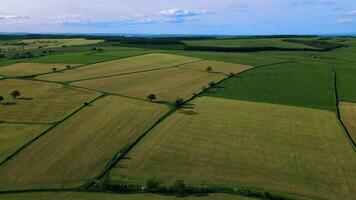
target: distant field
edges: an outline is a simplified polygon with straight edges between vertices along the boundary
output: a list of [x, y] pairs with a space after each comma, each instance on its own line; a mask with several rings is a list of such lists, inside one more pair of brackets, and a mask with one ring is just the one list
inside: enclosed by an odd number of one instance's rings
[[172, 102], [179, 98], [186, 99], [190, 97], [195, 93], [199, 93], [203, 87], [208, 87], [209, 83], [213, 81], [216, 82], [226, 77], [220, 74], [203, 72], [176, 68], [169, 68], [160, 70], [112, 77], [76, 82], [75, 81], [74, 85], [106, 92], [115, 93], [144, 99], [151, 94], [155, 94], [158, 101], [167, 101]]
[[356, 141], [356, 103], [345, 102], [341, 102], [340, 105], [341, 118], [344, 123], [346, 126], [354, 141]]
[[270, 104], [249, 102], [209, 97], [202, 97], [193, 101], [185, 108], [175, 113], [157, 126], [126, 156], [130, 159], [121, 160], [111, 172], [111, 181], [115, 182], [142, 183], [148, 179], [155, 178], [163, 184], [172, 184], [176, 180], [183, 180], [189, 184], [212, 184], [233, 186], [237, 185], [246, 186], [290, 194], [296, 194], [314, 199], [352, 199], [356, 194], [354, 187], [356, 183], [356, 161], [354, 152], [341, 129], [333, 112], [320, 110]]
[[101, 77], [141, 71], [150, 70], [154, 69], [161, 68], [171, 67], [195, 61], [198, 61], [198, 59], [180, 56], [164, 54], [149, 54], [145, 55], [139, 56], [116, 60], [90, 65], [61, 73], [50, 74], [38, 77], [45, 80], [66, 81], [71, 81]]
[[0, 74], [7, 76], [25, 76], [30, 75], [43, 73], [52, 72], [52, 68], [56, 68], [58, 70], [66, 69], [66, 65], [67, 67], [68, 65], [72, 67], [77, 66], [76, 64], [54, 64], [36, 63], [18, 63], [10, 65], [4, 67], [0, 67]]
[[142, 134], [159, 119], [161, 115], [169, 111], [167, 106], [113, 96], [101, 98], [91, 105], [85, 108], [37, 140], [12, 159], [0, 167], [0, 190], [9, 190], [39, 188], [46, 188], [75, 187], [86, 183], [92, 179], [101, 172], [114, 155], [131, 143]]
[[87, 51], [83, 52], [65, 53], [58, 54], [45, 56], [29, 60], [26, 62], [43, 63], [69, 63], [84, 64], [88, 64], [97, 62], [101, 62], [109, 60], [123, 58], [127, 57], [140, 55], [145, 54], [151, 52], [149, 51], [139, 50], [135, 51], [131, 50], [122, 50], [118, 51], [105, 51], [101, 53], [97, 52], [93, 52]]
[[[72, 112], [77, 108], [81, 106], [86, 102], [99, 95], [97, 93], [85, 90], [68, 88], [64, 88], [62, 85], [32, 81], [9, 79], [5, 80], [0, 80], [0, 84], [1, 88], [0, 93], [5, 99], [0, 106], [0, 121], [33, 122], [31, 123], [40, 122], [42, 123], [47, 122], [54, 122], [64, 117]], [[18, 98], [14, 99], [9, 95], [15, 90], [17, 90], [22, 94]]]
[[0, 162], [8, 156], [14, 152], [27, 142], [29, 141], [45, 130], [49, 128], [50, 125], [26, 124], [10, 124], [0, 123], [0, 131], [1, 129], [0, 136]]
[[225, 81], [217, 87], [209, 91], [207, 95], [211, 96], [242, 100], [280, 104], [316, 108], [334, 111], [335, 109], [335, 98], [333, 86], [333, 76], [328, 64], [321, 65], [308, 63], [289, 63], [254, 69]]
[[95, 193], [65, 192], [47, 193], [44, 192], [40, 193], [31, 193], [9, 194], [4, 194], [0, 195], [0, 200], [61, 200], [253, 200], [253, 198], [242, 197], [234, 195], [218, 194], [214, 194], [190, 195], [182, 197], [178, 197], [174, 195], [168, 195], [146, 194], [121, 194], [99, 193]]
[[49, 48], [67, 46], [74, 46], [85, 45], [96, 44], [103, 41], [101, 40], [90, 40], [82, 38], [75, 38], [73, 39], [26, 39], [19, 42], [19, 43], [23, 43], [25, 44], [24, 47], [25, 49], [44, 48]]
[[313, 47], [302, 44], [282, 41], [285, 39], [277, 38], [267, 38], [263, 39], [257, 38], [253, 38], [251, 39], [216, 39], [196, 40], [192, 40], [184, 41], [185, 44], [193, 46], [204, 46], [225, 47], [232, 47], [230, 48], [237, 47], [270, 47], [291, 48], [313, 48]]
[[207, 68], [207, 67], [211, 67], [213, 73], [218, 73], [228, 75], [231, 73], [238, 73], [242, 71], [244, 71], [252, 67], [236, 64], [224, 62], [220, 62], [207, 60], [204, 60], [202, 61], [189, 64], [188, 64], [181, 66], [181, 68], [197, 70], [199, 71], [206, 72]]

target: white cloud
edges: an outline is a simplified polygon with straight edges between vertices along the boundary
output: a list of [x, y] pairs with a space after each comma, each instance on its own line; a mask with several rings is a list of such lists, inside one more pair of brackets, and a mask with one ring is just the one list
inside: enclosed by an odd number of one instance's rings
[[188, 10], [173, 8], [175, 9], [171, 9], [160, 11], [158, 14], [159, 16], [164, 17], [163, 21], [170, 22], [183, 22], [194, 18], [195, 17], [204, 15], [213, 13], [206, 10], [203, 10], [196, 12]]
[[356, 15], [356, 9], [351, 11], [347, 14], [352, 15]]
[[353, 20], [350, 18], [340, 18], [339, 20], [338, 18], [336, 22], [339, 23], [351, 23]]
[[12, 15], [1, 15], [0, 13], [0, 20], [9, 20], [24, 19], [28, 19], [31, 17], [27, 16]]

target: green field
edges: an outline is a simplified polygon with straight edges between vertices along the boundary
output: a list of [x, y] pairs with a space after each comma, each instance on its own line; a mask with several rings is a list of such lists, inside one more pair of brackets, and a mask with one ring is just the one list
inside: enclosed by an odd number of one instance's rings
[[38, 124], [12, 124], [0, 123], [0, 131], [1, 129], [0, 138], [0, 162], [2, 162], [5, 158], [9, 156], [22, 146], [31, 140], [44, 131], [49, 128], [50, 125]]
[[290, 48], [313, 48], [313, 47], [302, 44], [282, 41], [285, 39], [276, 38], [264, 39], [265, 38], [238, 39], [233, 39], [226, 38], [222, 39], [216, 39], [196, 40], [192, 40], [184, 41], [185, 44], [193, 46], [204, 46], [225, 47], [267, 47], [271, 47]]
[[318, 64], [306, 63], [290, 63], [286, 64], [275, 65], [270, 67], [258, 68], [249, 71], [238, 76], [232, 78], [224, 82], [217, 87], [209, 91], [207, 95], [211, 96], [250, 101], [271, 103], [307, 107], [316, 108], [334, 111], [335, 109], [335, 98], [333, 86], [333, 78], [332, 73], [328, 65], [320, 66]]
[[0, 166], [0, 190], [11, 190], [37, 188], [64, 188], [83, 185], [91, 180], [102, 171], [115, 154], [131, 143], [157, 121], [161, 115], [167, 112], [167, 107], [163, 105], [154, 104], [117, 97], [105, 97], [98, 100], [91, 105], [86, 107], [70, 119], [65, 121], [37, 140], [27, 148], [22, 151], [11, 160]]
[[[95, 92], [73, 88], [66, 88], [61, 85], [56, 84], [33, 81], [9, 79], [4, 80], [0, 80], [1, 89], [0, 93], [5, 99], [0, 105], [0, 120], [3, 121], [26, 122], [31, 123], [45, 123], [54, 122], [61, 119], [71, 113], [76, 109], [84, 104], [84, 102], [88, 101], [99, 95]], [[10, 95], [14, 90], [18, 90], [21, 94], [18, 98], [12, 98]], [[73, 98], [74, 95], [77, 98]]]
[[182, 196], [170, 195], [144, 194], [119, 194], [101, 193], [67, 192], [62, 193], [36, 193], [14, 194], [6, 194], [0, 195], [0, 200], [34, 200], [32, 199], [41, 200], [49, 200], [47, 199], [54, 200], [218, 200], [253, 200], [253, 198], [240, 197], [235, 195], [217, 194], [190, 195], [181, 197]]
[[296, 194], [310, 198], [349, 199], [356, 195], [354, 188], [356, 181], [356, 161], [354, 152], [337, 121], [335, 113], [321, 110], [269, 104], [248, 102], [210, 97], [201, 97], [190, 103], [187, 107], [180, 110], [161, 123], [139, 144], [126, 156], [130, 159], [121, 160], [111, 172], [111, 181], [141, 183], [153, 177], [165, 184], [172, 184], [176, 180], [182, 180], [190, 184], [208, 184], [233, 186], [237, 185], [261, 188], [271, 191], [276, 191], [291, 195]]

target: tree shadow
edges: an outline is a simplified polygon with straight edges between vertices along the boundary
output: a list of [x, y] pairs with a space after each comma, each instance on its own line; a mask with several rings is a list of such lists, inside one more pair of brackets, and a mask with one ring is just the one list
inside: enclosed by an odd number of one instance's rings
[[7, 105], [15, 105], [17, 103], [15, 102], [2, 102], [4, 103], [0, 103], [1, 104], [6, 106]]
[[33, 100], [35, 98], [31, 97], [19, 97], [15, 99], [24, 100]]
[[190, 110], [183, 110], [178, 113], [181, 113], [187, 115], [197, 115], [200, 113]]

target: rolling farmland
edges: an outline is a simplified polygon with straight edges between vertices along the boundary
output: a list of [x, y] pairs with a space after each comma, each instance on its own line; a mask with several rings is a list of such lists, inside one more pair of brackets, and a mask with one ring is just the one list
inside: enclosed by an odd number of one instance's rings
[[[0, 40], [0, 45], [28, 41], [22, 49], [0, 52], [0, 104], [0, 200], [17, 199], [74, 199], [126, 199], [130, 200], [145, 199], [171, 200], [175, 199], [200, 200], [226, 199], [257, 200], [331, 200], [338, 199], [353, 200], [356, 195], [356, 158], [355, 135], [356, 69], [353, 55], [356, 51], [354, 38], [291, 37], [211, 38], [162, 38], [99, 36], [84, 38], [48, 38], [37, 36], [32, 39], [15, 36], [10, 40]], [[222, 51], [226, 48], [262, 48], [256, 52]], [[213, 47], [207, 51], [189, 49], [189, 45]]]

